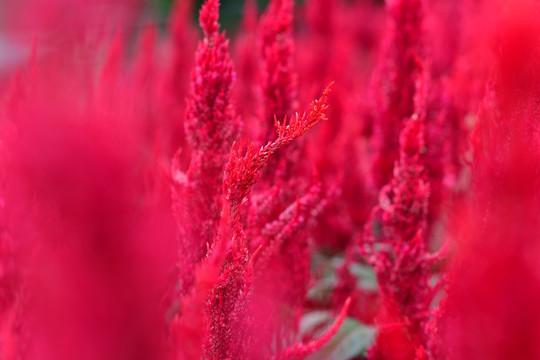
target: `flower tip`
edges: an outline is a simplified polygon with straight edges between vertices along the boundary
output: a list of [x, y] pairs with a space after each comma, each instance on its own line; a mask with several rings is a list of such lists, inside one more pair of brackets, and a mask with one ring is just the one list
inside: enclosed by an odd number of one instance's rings
[[259, 245], [257, 249], [256, 249], [251, 257], [250, 261], [249, 262], [249, 263], [251, 267], [254, 263], [254, 261], [257, 256], [260, 252], [262, 248], [262, 244], [260, 245]]
[[352, 296], [349, 296], [345, 301], [344, 305], [342, 309], [341, 313], [344, 317], [346, 315], [350, 306], [352, 300]]
[[206, 0], [203, 4], [200, 10], [199, 17], [199, 23], [205, 34], [205, 37], [209, 38], [213, 36], [218, 34], [220, 26], [219, 21], [219, 14], [220, 0]]
[[324, 96], [328, 96], [332, 90], [333, 86], [334, 88], [335, 82], [336, 81], [331, 81], [327, 86], [323, 93]]

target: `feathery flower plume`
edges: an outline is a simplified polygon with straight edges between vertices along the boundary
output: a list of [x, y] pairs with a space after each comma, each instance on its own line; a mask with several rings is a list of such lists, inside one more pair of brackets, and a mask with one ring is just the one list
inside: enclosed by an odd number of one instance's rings
[[294, 51], [294, 42], [292, 36], [293, 0], [271, 0], [261, 19], [260, 32], [260, 39], [262, 50], [262, 87], [264, 112], [261, 116], [266, 128], [263, 141], [271, 136], [272, 126], [275, 118], [281, 119], [292, 114], [297, 109], [297, 76], [294, 71], [293, 59]]
[[406, 122], [399, 139], [399, 158], [395, 163], [393, 176], [389, 183], [382, 188], [379, 197], [379, 204], [374, 208], [366, 225], [360, 243], [360, 252], [375, 270], [381, 294], [382, 307], [377, 320], [380, 326], [376, 341], [369, 353], [370, 359], [413, 359], [417, 347], [426, 346], [423, 331], [429, 308], [435, 292], [429, 284], [432, 260], [424, 241], [430, 188], [426, 173], [424, 162], [425, 147], [424, 140], [425, 96], [423, 77], [417, 80], [417, 91], [415, 112]]
[[234, 49], [234, 58], [236, 66], [238, 79], [235, 94], [235, 102], [244, 105], [238, 109], [242, 119], [246, 125], [243, 129], [243, 135], [247, 138], [257, 139], [261, 131], [262, 125], [258, 119], [261, 96], [261, 90], [258, 83], [259, 69], [259, 53], [253, 50], [257, 48], [257, 36], [258, 14], [257, 4], [255, 0], [244, 0], [244, 11], [242, 21]]
[[[5, 206], [2, 216], [2, 230], [7, 229], [12, 242], [17, 266], [22, 266], [17, 285], [25, 291], [14, 290], [11, 294], [23, 306], [1, 320], [0, 357], [14, 359], [69, 359], [77, 357], [90, 360], [138, 357], [142, 359], [160, 359], [163, 354], [160, 345], [165, 327], [158, 309], [161, 287], [165, 287], [163, 268], [174, 265], [169, 256], [174, 237], [170, 207], [158, 202], [149, 201], [151, 189], [145, 181], [148, 173], [155, 175], [143, 155], [147, 144], [139, 126], [140, 118], [134, 116], [130, 91], [123, 92], [122, 71], [111, 70], [107, 93], [100, 92], [105, 83], [104, 78], [85, 76], [96, 69], [86, 67], [91, 62], [80, 62], [71, 47], [58, 46], [37, 62], [31, 89], [6, 118], [0, 117], [3, 129], [9, 124], [16, 131], [2, 131], [1, 159], [5, 170], [2, 174], [2, 196]], [[108, 107], [109, 95], [117, 96], [119, 107]], [[0, 268], [12, 263], [4, 261], [2, 250]], [[81, 46], [78, 51], [89, 50]], [[9, 349], [2, 348], [10, 342]]]
[[394, 162], [398, 157], [399, 147], [399, 135], [404, 123], [414, 112], [415, 82], [420, 70], [418, 58], [422, 55], [422, 44], [424, 0], [387, 0], [388, 22], [386, 36], [384, 40], [380, 63], [374, 78], [376, 102], [376, 111], [374, 126], [374, 137], [375, 157], [372, 172], [374, 185], [378, 188], [387, 183], [391, 176]]
[[229, 205], [231, 217], [234, 219], [239, 219], [239, 207], [247, 196], [251, 193], [251, 189], [257, 180], [261, 171], [267, 163], [271, 155], [281, 148], [289, 144], [304, 134], [311, 128], [320, 121], [327, 119], [325, 114], [328, 108], [327, 101], [333, 84], [330, 84], [325, 90], [321, 98], [312, 102], [308, 110], [301, 115], [297, 113], [289, 120], [286, 117], [283, 122], [275, 121], [275, 125], [278, 136], [275, 140], [270, 142], [256, 150], [251, 142], [243, 156], [239, 148], [233, 149], [232, 153], [226, 168], [224, 183], [224, 197]]
[[[253, 287], [254, 263], [261, 246], [250, 255], [246, 243], [246, 238], [241, 222], [242, 207], [271, 155], [304, 134], [319, 121], [326, 119], [325, 113], [327, 109], [326, 103], [331, 86], [329, 86], [320, 99], [313, 102], [307, 112], [282, 123], [276, 122], [278, 138], [257, 150], [250, 143], [244, 155], [239, 148], [233, 149], [226, 168], [223, 183], [223, 209], [216, 242], [210, 253], [208, 260], [204, 260], [198, 268], [191, 293], [185, 299], [172, 325], [179, 348], [177, 358], [186, 359], [194, 356], [212, 359], [237, 359], [244, 358], [252, 351], [250, 340], [254, 335], [248, 331], [257, 331], [248, 320], [247, 313]], [[189, 341], [191, 345], [185, 351], [182, 346], [183, 341]], [[186, 317], [180, 317], [184, 312]]]
[[185, 130], [188, 143], [191, 149], [191, 160], [187, 173], [183, 173], [179, 167], [179, 152], [172, 164], [173, 187], [173, 205], [180, 229], [180, 245], [179, 252], [181, 260], [180, 275], [182, 291], [187, 291], [192, 284], [194, 267], [205, 257], [208, 248], [213, 243], [219, 220], [221, 207], [221, 187], [224, 167], [233, 141], [238, 135], [240, 124], [231, 103], [231, 90], [235, 75], [232, 62], [228, 50], [228, 42], [225, 38], [225, 34], [219, 32], [219, 0], [207, 0], [201, 9], [199, 21], [205, 37], [199, 44], [196, 56], [196, 66], [192, 73], [191, 91], [189, 96], [185, 120]]
[[537, 305], [540, 300], [540, 282], [537, 259], [540, 253], [540, 243], [538, 235], [540, 228], [540, 151], [540, 117], [537, 109], [540, 99], [539, 85], [540, 45], [538, 19], [540, 8], [538, 2], [524, 1], [505, 2], [504, 12], [496, 24], [496, 57], [492, 76], [471, 137], [473, 156], [472, 162], [473, 190], [455, 216], [457, 252], [450, 274], [446, 305], [439, 325], [443, 346], [437, 350], [449, 358], [472, 359], [486, 358], [495, 359], [517, 358], [522, 359], [539, 359], [540, 355], [536, 340], [540, 334], [540, 312]]

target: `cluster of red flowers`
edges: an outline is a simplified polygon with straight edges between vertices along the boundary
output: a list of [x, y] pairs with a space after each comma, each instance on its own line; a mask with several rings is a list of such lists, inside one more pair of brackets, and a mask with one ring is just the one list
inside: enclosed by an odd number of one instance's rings
[[17, 69], [0, 71], [0, 360], [102, 360], [137, 359], [168, 360], [369, 359], [373, 360], [540, 359], [540, 268], [536, 263], [540, 225], [540, 4], [534, 0], [388, 0], [384, 3], [370, 0], [271, 0], [263, 10], [252, 0], [244, 0], [244, 20], [230, 43], [220, 24], [220, 0], [205, 0], [198, 14], [201, 35], [191, 18], [195, 4], [190, 0], [176, 0], [167, 28], [141, 21], [143, 2], [118, 0], [95, 1], [23, 0], [5, 8], [4, 31], [15, 39], [25, 33], [36, 33], [30, 56]]

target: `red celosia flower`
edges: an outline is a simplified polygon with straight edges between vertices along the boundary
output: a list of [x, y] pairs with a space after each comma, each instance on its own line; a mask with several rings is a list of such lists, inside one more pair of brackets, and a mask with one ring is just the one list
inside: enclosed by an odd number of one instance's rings
[[[202, 263], [192, 293], [180, 309], [182, 313], [187, 310], [186, 316], [175, 321], [175, 332], [180, 336], [178, 346], [184, 338], [195, 344], [195, 348], [179, 349], [181, 359], [204, 353], [207, 358], [227, 359], [232, 358], [243, 358], [253, 351], [247, 331], [257, 331], [253, 323], [248, 322], [247, 312], [253, 286], [253, 267], [258, 249], [250, 256], [248, 252], [245, 234], [241, 224], [241, 208], [271, 155], [284, 146], [301, 136], [318, 122], [324, 119], [327, 108], [326, 102], [330, 88], [328, 88], [320, 99], [313, 102], [308, 111], [301, 116], [297, 115], [289, 121], [276, 124], [278, 135], [277, 139], [256, 150], [251, 143], [244, 155], [236, 148], [232, 153], [226, 168], [223, 184], [223, 211], [216, 244], [212, 250], [210, 260]], [[223, 252], [225, 248], [230, 248], [225, 257]], [[214, 260], [221, 257], [220, 261]]]
[[378, 319], [380, 327], [375, 346], [370, 349], [370, 359], [413, 359], [416, 348], [425, 345], [423, 330], [428, 315], [431, 302], [436, 292], [428, 285], [431, 275], [430, 268], [433, 260], [427, 248], [424, 237], [430, 189], [423, 158], [426, 150], [424, 142], [425, 94], [423, 79], [417, 82], [416, 111], [407, 121], [400, 135], [399, 158], [395, 164], [392, 180], [380, 190], [379, 203], [373, 210], [364, 230], [360, 245], [360, 252], [375, 269], [380, 290], [382, 305]]
[[507, 4], [496, 26], [497, 55], [491, 82], [480, 110], [472, 138], [473, 152], [472, 172], [473, 178], [473, 192], [454, 217], [456, 241], [458, 249], [451, 272], [446, 304], [438, 327], [441, 335], [441, 343], [436, 351], [449, 358], [472, 359], [486, 358], [495, 359], [517, 358], [524, 359], [539, 359], [540, 355], [536, 340], [540, 333], [540, 315], [537, 305], [540, 298], [540, 284], [536, 259], [540, 248], [537, 235], [539, 230], [540, 158], [538, 147], [540, 137], [538, 107], [540, 96], [538, 89], [540, 78], [536, 69], [540, 64], [540, 48], [538, 20], [540, 8], [536, 2], [517, 1]]
[[241, 117], [246, 125], [243, 129], [244, 135], [248, 138], [255, 138], [259, 137], [262, 128], [266, 128], [266, 124], [262, 124], [258, 117], [262, 114], [259, 113], [261, 96], [261, 90], [258, 82], [259, 78], [259, 62], [260, 58], [258, 52], [253, 50], [257, 48], [257, 23], [258, 17], [256, 0], [245, 0], [243, 18], [234, 48], [234, 61], [236, 65], [238, 79], [235, 94], [235, 102], [243, 104], [238, 110]]
[[294, 72], [293, 61], [294, 43], [292, 37], [293, 0], [272, 0], [262, 17], [260, 29], [260, 38], [262, 50], [262, 85], [264, 114], [261, 114], [266, 133], [263, 137], [264, 142], [270, 135], [274, 118], [281, 119], [292, 114], [297, 109], [297, 76]]
[[240, 124], [234, 112], [231, 102], [231, 89], [235, 74], [228, 50], [228, 43], [223, 33], [219, 34], [219, 1], [211, 0], [204, 3], [200, 13], [200, 23], [204, 33], [204, 40], [200, 43], [197, 51], [196, 66], [192, 74], [192, 86], [187, 109], [185, 123], [186, 136], [192, 152], [189, 168], [186, 175], [179, 170], [178, 157], [174, 160], [172, 173], [175, 183], [173, 187], [173, 204], [180, 228], [179, 251], [181, 259], [180, 275], [182, 291], [186, 292], [191, 284], [194, 267], [203, 259], [209, 246], [213, 243], [219, 219], [221, 207], [221, 184], [223, 180], [223, 171], [232, 143], [237, 136]]
[[383, 46], [380, 63], [376, 73], [374, 81], [376, 85], [376, 116], [374, 124], [374, 146], [376, 151], [372, 173], [374, 185], [378, 188], [385, 184], [391, 176], [393, 163], [398, 157], [398, 138], [404, 120], [410, 117], [414, 112], [415, 79], [418, 75], [419, 69], [418, 57], [422, 55], [423, 14], [425, 5], [423, 0], [391, 0], [386, 3], [389, 18], [387, 31]]
[[[15, 312], [2, 313], [2, 346], [2, 357], [42, 359], [114, 359], [136, 356], [145, 359], [162, 357], [165, 351], [160, 347], [166, 326], [159, 310], [160, 291], [167, 286], [165, 274], [175, 261], [169, 254], [174, 247], [173, 225], [169, 202], [152, 196], [162, 185], [153, 163], [143, 160], [147, 142], [139, 124], [145, 116], [135, 117], [129, 91], [121, 93], [112, 89], [128, 88], [121, 80], [123, 76], [109, 77], [109, 92], [100, 94], [104, 80], [85, 76], [96, 69], [77, 59], [72, 44], [63, 44], [37, 61], [31, 82], [25, 84], [25, 96], [5, 117], [2, 113], [2, 167], [7, 170], [2, 174], [2, 198], [5, 203], [5, 224], [13, 245], [9, 261], [5, 263], [2, 255], [2, 268], [9, 264], [9, 278], [14, 265], [18, 276], [17, 287], [10, 290]], [[119, 107], [107, 107], [114, 95]]]

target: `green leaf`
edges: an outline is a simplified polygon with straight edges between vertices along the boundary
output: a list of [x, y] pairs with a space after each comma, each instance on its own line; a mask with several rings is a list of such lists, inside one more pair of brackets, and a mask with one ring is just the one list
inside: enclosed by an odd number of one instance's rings
[[364, 325], [351, 318], [346, 318], [340, 329], [330, 342], [319, 351], [307, 357], [306, 360], [348, 360], [363, 354], [373, 341], [376, 332], [375, 328]]
[[365, 265], [355, 264], [351, 264], [349, 268], [350, 272], [355, 275], [359, 282], [358, 286], [363, 289], [372, 290], [376, 291], [378, 287], [376, 275], [371, 267]]
[[308, 291], [307, 297], [311, 300], [325, 301], [329, 298], [335, 286], [336, 282], [336, 277], [332, 275], [321, 279], [311, 288]]
[[301, 318], [299, 326], [299, 330], [301, 335], [308, 335], [313, 333], [315, 329], [327, 323], [330, 323], [336, 316], [330, 311], [318, 310], [320, 311], [313, 311], [306, 314]]

